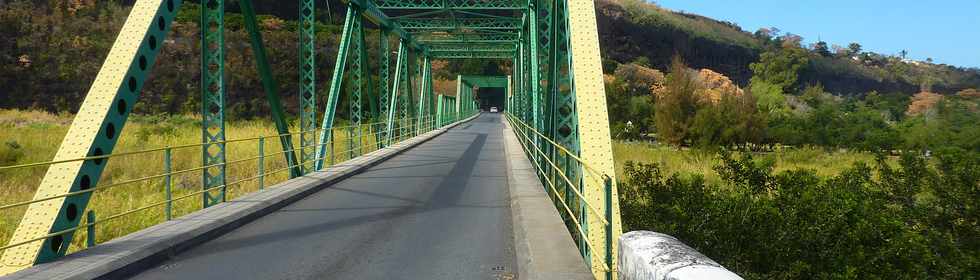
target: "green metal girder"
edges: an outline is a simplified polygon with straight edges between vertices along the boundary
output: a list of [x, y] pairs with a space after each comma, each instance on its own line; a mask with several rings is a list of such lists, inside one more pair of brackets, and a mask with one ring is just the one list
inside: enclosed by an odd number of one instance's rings
[[509, 45], [487, 45], [475, 44], [470, 46], [460, 45], [442, 45], [432, 46], [428, 49], [430, 53], [447, 52], [473, 52], [477, 53], [484, 52], [497, 52], [512, 53], [517, 50], [513, 46]]
[[[351, 42], [351, 36], [353, 29], [353, 22], [361, 20], [354, 7], [348, 6], [345, 22], [341, 37], [334, 70], [332, 76], [330, 89], [323, 119], [321, 125], [321, 129], [319, 139], [319, 143], [331, 143], [327, 145], [334, 145], [331, 141], [332, 137], [333, 124], [342, 84], [346, 62]], [[315, 170], [322, 170], [327, 154], [327, 146], [321, 145], [317, 147]]]
[[390, 49], [389, 45], [390, 41], [388, 30], [382, 28], [379, 33], [379, 84], [378, 99], [380, 110], [377, 120], [387, 120], [386, 130], [379, 130], [376, 134], [376, 142], [379, 149], [386, 145], [387, 134], [390, 130], [387, 127], [393, 121], [390, 117], [389, 112], [394, 112], [391, 109], [395, 102], [389, 100], [389, 86], [390, 80], [389, 76], [390, 70]]
[[419, 82], [419, 97], [417, 117], [417, 130], [420, 135], [423, 131], [425, 122], [429, 116], [431, 116], [432, 105], [431, 90], [431, 66], [429, 56], [424, 56], [421, 68], [421, 74]]
[[493, 76], [471, 75], [461, 75], [458, 76], [463, 84], [470, 87], [487, 88], [506, 88], [508, 85], [508, 81], [507, 77], [501, 76]]
[[203, 207], [209, 207], [225, 200], [226, 167], [225, 148], [225, 132], [224, 111], [225, 99], [224, 60], [225, 56], [224, 47], [224, 0], [211, 0], [201, 7], [201, 16], [202, 76], [201, 84], [202, 96], [202, 164], [204, 168], [202, 174], [202, 185], [205, 190], [220, 188], [216, 195], [209, 191], [203, 193]]
[[456, 51], [446, 52], [440, 51], [438, 52], [431, 52], [430, 55], [433, 59], [508, 59], [513, 57], [513, 52], [476, 52], [460, 51]]
[[393, 22], [387, 15], [378, 8], [372, 0], [341, 0], [349, 5], [354, 5], [361, 11], [360, 15], [381, 27], [389, 29], [389, 31], [406, 40], [410, 49], [421, 50], [422, 48], [416, 41], [410, 33], [401, 28], [398, 24]]
[[[407, 62], [407, 46], [399, 40], [399, 45], [397, 53], [394, 79], [389, 98], [391, 107], [387, 114], [386, 128], [385, 131], [386, 138], [385, 142], [387, 146], [392, 143], [395, 132], [396, 118], [396, 111], [406, 111], [407, 104], [398, 105], [398, 101], [404, 100], [403, 94], [399, 94], [405, 91], [401, 90], [407, 86], [407, 75], [405, 65]], [[404, 120], [404, 116], [408, 114], [404, 112], [401, 120]], [[404, 125], [399, 124], [400, 128], [404, 129]]]
[[315, 0], [300, 0], [300, 23], [299, 27], [300, 57], [300, 80], [299, 84], [300, 118], [300, 159], [303, 174], [314, 171], [316, 155], [316, 92], [315, 27]]
[[302, 176], [303, 172], [299, 163], [296, 158], [291, 135], [288, 126], [278, 90], [278, 84], [272, 75], [261, 34], [256, 18], [254, 9], [250, 0], [240, 0], [240, 7], [244, 18], [244, 22], [250, 37], [253, 53], [266, 96], [267, 101], [269, 102], [271, 114], [278, 133], [285, 160], [289, 168], [291, 178]]
[[377, 6], [383, 9], [471, 9], [476, 10], [480, 9], [487, 10], [516, 10], [526, 8], [526, 2], [523, 0], [416, 0], [412, 1], [400, 0], [379, 0]]
[[431, 33], [417, 34], [415, 37], [417, 41], [424, 44], [435, 43], [515, 43], [517, 40], [517, 34], [501, 33], [467, 33], [445, 32], [429, 32]]
[[403, 134], [409, 134], [416, 125], [409, 120], [413, 116], [416, 104], [414, 100], [415, 93], [414, 90], [419, 87], [415, 84], [419, 79], [420, 72], [418, 67], [416, 67], [419, 54], [410, 49], [406, 52], [405, 75], [405, 87], [403, 97], [402, 118], [405, 119], [405, 125], [403, 128]]
[[406, 30], [411, 32], [422, 30], [448, 30], [459, 29], [482, 30], [516, 30], [521, 28], [521, 24], [519, 20], [512, 18], [407, 18], [394, 20], [394, 21]]
[[[357, 131], [353, 136], [357, 138], [348, 138], [348, 146], [351, 159], [359, 155], [359, 151], [363, 146], [363, 137], [361, 127], [360, 127], [364, 120], [362, 95], [370, 88], [364, 87], [365, 81], [369, 76], [366, 71], [368, 67], [367, 62], [363, 23], [359, 11], [355, 9], [355, 17], [352, 22], [352, 39], [353, 49], [350, 53], [354, 56], [352, 60], [350, 80], [351, 86], [351, 90], [348, 94], [349, 116], [350, 126], [354, 127]], [[355, 142], [357, 142], [356, 147], [359, 150], [355, 150]]]

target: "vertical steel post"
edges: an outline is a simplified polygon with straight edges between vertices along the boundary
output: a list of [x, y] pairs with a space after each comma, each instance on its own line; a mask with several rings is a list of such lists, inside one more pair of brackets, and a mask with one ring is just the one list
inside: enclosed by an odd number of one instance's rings
[[265, 143], [264, 138], [258, 138], [258, 160], [257, 165], [258, 175], [257, 173], [258, 179], [258, 186], [259, 190], [264, 189], [265, 185], [265, 171], [264, 164], [265, 154], [264, 149]]
[[444, 96], [441, 94], [439, 94], [437, 100], [437, 114], [436, 118], [437, 122], [437, 126], [441, 126], [443, 121], [444, 113], [443, 106], [444, 108], [444, 101], [443, 103]]
[[423, 67], [429, 63], [429, 59], [428, 55], [423, 58], [423, 66], [421, 76], [418, 83], [420, 88], [419, 93], [418, 110], [416, 115], [418, 119], [417, 122], [416, 136], [422, 133], [423, 126], [425, 125], [426, 116], [428, 112], [426, 106], [429, 102], [427, 98], [428, 91], [427, 87], [428, 83], [424, 82], [428, 79], [429, 72]]
[[[531, 0], [529, 10], [529, 43], [528, 45], [530, 53], [530, 83], [531, 99], [530, 108], [531, 116], [529, 124], [533, 128], [540, 131], [541, 116], [540, 107], [542, 94], [540, 90], [541, 73], [540, 72], [541, 64], [540, 49], [539, 45], [540, 35], [539, 7], [542, 8], [537, 2], [537, 0]], [[532, 145], [540, 146], [541, 141], [537, 134], [532, 134]], [[541, 159], [538, 153], [532, 153], [532, 159], [536, 164], [540, 164]]]
[[348, 151], [348, 158], [346, 159], [352, 159], [355, 157], [354, 146], [354, 140], [355, 134], [354, 136], [353, 126], [347, 126], [345, 130], [347, 135]]
[[[359, 9], [355, 9], [355, 17], [352, 22], [353, 26], [352, 37], [353, 41], [352, 60], [350, 80], [352, 84], [349, 94], [349, 118], [351, 127], [357, 127], [356, 139], [357, 149], [362, 149], [363, 141], [360, 127], [363, 121], [363, 104], [362, 95], [368, 88], [364, 87], [364, 82], [367, 66], [364, 36], [363, 20]], [[355, 136], [352, 129], [348, 129], [351, 133], [348, 138], [350, 158], [356, 157], [354, 148]]]
[[329, 154], [330, 156], [329, 165], [332, 166], [335, 164], [335, 156], [334, 149], [335, 151], [334, 143], [335, 137], [333, 133], [330, 133], [330, 137], [329, 142], [330, 142], [329, 147]]
[[383, 119], [387, 122], [384, 130], [378, 130], [375, 136], [376, 142], [379, 149], [383, 147], [387, 144], [388, 137], [387, 136], [390, 131], [386, 126], [392, 121], [389, 115], [389, 113], [394, 105], [392, 101], [388, 97], [390, 93], [389, 88], [390, 81], [389, 77], [390, 69], [390, 61], [389, 34], [388, 29], [382, 27], [379, 32], [379, 83], [378, 98], [380, 113], [375, 122], [379, 122]]
[[172, 205], [173, 201], [172, 196], [172, 149], [168, 146], [164, 151], [164, 168], [165, 180], [164, 185], [165, 191], [165, 220], [170, 221], [172, 218]]
[[605, 280], [612, 280], [613, 275], [612, 271], [614, 268], [612, 259], [613, 255], [612, 249], [613, 235], [612, 220], [613, 222], [612, 205], [612, 179], [604, 174], [603, 178], [605, 187], [604, 189], [605, 197], [604, 195], [605, 207], [604, 216], [607, 222], [604, 229], [605, 235], [605, 263], [611, 269], [605, 272]]
[[300, 160], [303, 174], [308, 173], [315, 169], [317, 143], [316, 134], [316, 85], [315, 34], [315, 0], [300, 0], [300, 23], [299, 27], [300, 43], [300, 70], [300, 89], [299, 93], [300, 107]]
[[396, 58], [396, 62], [393, 85], [391, 88], [391, 92], [389, 95], [389, 101], [390, 107], [387, 112], [386, 133], [386, 145], [390, 145], [393, 144], [392, 140], [394, 132], [394, 126], [396, 121], [396, 112], [400, 107], [404, 107], [404, 105], [400, 106], [397, 105], [397, 101], [400, 100], [399, 89], [403, 86], [402, 75], [404, 75], [403, 64], [404, 66], [407, 49], [403, 41], [399, 40], [398, 52]]
[[96, 232], [95, 227], [96, 219], [95, 210], [88, 210], [86, 217], [86, 221], [88, 225], [86, 227], [87, 231], [86, 246], [88, 248], [94, 247], [96, 244]]
[[[202, 80], [202, 144], [202, 164], [204, 168], [202, 174], [202, 184], [205, 191], [202, 196], [202, 203], [205, 208], [224, 201], [225, 197], [225, 175], [226, 169], [225, 146], [225, 127], [224, 116], [225, 94], [224, 65], [224, 0], [210, 0], [201, 7], [201, 12]], [[214, 188], [220, 188], [219, 193], [213, 194], [210, 190]]]

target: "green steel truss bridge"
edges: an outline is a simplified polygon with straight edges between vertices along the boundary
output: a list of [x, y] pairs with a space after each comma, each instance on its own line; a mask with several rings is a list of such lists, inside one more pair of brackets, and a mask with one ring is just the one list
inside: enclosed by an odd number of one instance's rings
[[[269, 172], [286, 172], [290, 178], [302, 178], [343, 162], [479, 114], [477, 88], [502, 88], [506, 89], [505, 117], [550, 196], [587, 267], [597, 279], [613, 279], [616, 265], [615, 241], [621, 231], [599, 50], [594, 2], [583, 0], [346, 0], [346, 16], [337, 53], [317, 53], [314, 28], [315, 0], [299, 0], [300, 81], [298, 126], [291, 132], [266, 51], [251, 0], [239, 1], [258, 71], [278, 134], [270, 137], [256, 135], [245, 139], [227, 139], [225, 129], [225, 77], [224, 0], [203, 0], [201, 7], [201, 143], [142, 151], [115, 151], [114, 147], [160, 51], [182, 0], [137, 0], [52, 162], [0, 167], [0, 171], [41, 166], [48, 169], [32, 200], [0, 206], [0, 211], [22, 208], [25, 214], [8, 243], [1, 248], [0, 276], [64, 257], [73, 238], [95, 225], [141, 211], [156, 211], [166, 206], [166, 220], [172, 219], [170, 209], [175, 200], [198, 199], [203, 209], [227, 202], [225, 187], [242, 182], [227, 178], [227, 147], [234, 142], [259, 142], [259, 175], [242, 180], [262, 181]], [[123, 183], [100, 184], [105, 165], [115, 157], [144, 153], [166, 154], [167, 173], [136, 180], [166, 179], [167, 195], [161, 202], [96, 220], [86, 209], [94, 192], [119, 186]], [[456, 95], [436, 94], [432, 86], [432, 61], [458, 59], [510, 61], [510, 76], [488, 77], [458, 73]], [[170, 195], [171, 176], [179, 172], [201, 174], [199, 190], [179, 197]], [[200, 166], [186, 171], [171, 170], [171, 162], [191, 159], [172, 158], [172, 151], [184, 148], [200, 148]], [[316, 77], [316, 55], [336, 55], [332, 77]], [[369, 53], [365, 37], [369, 28], [379, 29], [379, 53]], [[284, 168], [263, 173], [261, 161], [279, 157], [288, 163]], [[278, 141], [283, 150], [263, 152], [264, 140]], [[337, 111], [349, 112], [345, 126], [338, 126]], [[318, 90], [316, 80], [329, 78], [329, 88]], [[326, 102], [318, 105], [319, 95], [326, 94]], [[350, 104], [342, 111], [337, 104]]]

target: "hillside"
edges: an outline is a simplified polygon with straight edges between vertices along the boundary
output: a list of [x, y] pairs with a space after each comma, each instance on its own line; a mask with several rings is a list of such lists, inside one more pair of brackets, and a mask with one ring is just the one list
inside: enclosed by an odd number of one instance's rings
[[[113, 1], [77, 1], [62, 5], [57, 1], [19, 0], [4, 1], [0, 8], [0, 37], [13, 39], [0, 41], [0, 88], [4, 88], [0, 108], [34, 108], [55, 112], [76, 110], [128, 12], [128, 8]], [[680, 54], [692, 69], [710, 69], [728, 77], [744, 88], [753, 74], [749, 66], [772, 46], [773, 39], [744, 31], [736, 25], [697, 15], [674, 12], [639, 0], [597, 0], [598, 23], [605, 73], [614, 73], [619, 65], [635, 62], [663, 71], [667, 70], [672, 54]], [[977, 71], [927, 63], [907, 63], [895, 57], [864, 52], [858, 62], [850, 57], [822, 57], [810, 49], [808, 66], [800, 72], [800, 86], [820, 83], [828, 92], [840, 95], [862, 94], [873, 91], [889, 94], [901, 93], [904, 97], [920, 92], [920, 86], [925, 85], [937, 93], [951, 94], [965, 88], [980, 88], [980, 75]], [[198, 86], [197, 12], [193, 3], [181, 12], [143, 94], [146, 101], [136, 107], [138, 113], [151, 114], [197, 111]], [[291, 1], [255, 0], [256, 9], [262, 16], [265, 39], [273, 62], [274, 72], [287, 105], [292, 105], [297, 86], [296, 7]], [[268, 109], [262, 99], [262, 89], [248, 48], [232, 47], [227, 52], [230, 117], [250, 117], [264, 114]], [[339, 0], [317, 2], [318, 36], [318, 77], [330, 77], [344, 9]], [[236, 3], [228, 3], [226, 42], [230, 46], [246, 46], [248, 41]], [[450, 69], [494, 73], [510, 68], [505, 61], [499, 68], [480, 61], [449, 64]], [[327, 79], [318, 79], [317, 88], [327, 89]], [[372, 52], [378, 36], [367, 36]]]
[[[633, 62], [637, 60], [648, 60], [651, 67], [662, 70], [667, 70], [672, 54], [678, 54], [694, 69], [708, 68], [724, 74], [745, 86], [752, 74], [748, 64], [758, 61], [761, 53], [772, 47], [767, 43], [772, 39], [767, 34], [747, 32], [735, 24], [716, 20], [698, 15], [675, 12], [640, 0], [596, 0], [601, 45], [607, 73], [612, 73], [616, 64]], [[951, 94], [967, 88], [980, 88], [980, 71], [924, 62], [904, 61], [898, 57], [866, 52], [850, 54], [846, 53], [831, 53], [827, 56], [820, 55], [813, 46], [806, 46], [810, 52], [809, 65], [800, 72], [801, 85], [822, 84], [827, 91], [841, 95], [860, 95], [873, 91], [911, 95], [924, 86], [935, 92]], [[779, 36], [800, 38], [788, 33]]]

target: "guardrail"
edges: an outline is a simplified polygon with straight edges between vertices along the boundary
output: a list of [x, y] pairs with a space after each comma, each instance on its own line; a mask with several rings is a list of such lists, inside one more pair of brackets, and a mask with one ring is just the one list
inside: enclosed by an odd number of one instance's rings
[[[76, 226], [25, 240], [19, 240], [0, 247], [0, 252], [19, 246], [80, 230], [86, 231], [86, 246], [95, 246], [95, 231], [94, 226], [129, 215], [163, 206], [165, 220], [172, 220], [174, 202], [205, 193], [218, 191], [225, 192], [229, 186], [240, 185], [250, 181], [257, 181], [259, 191], [266, 186], [265, 177], [288, 170], [297, 166], [303, 166], [323, 159], [326, 166], [338, 164], [356, 157], [435, 129], [442, 126], [435, 117], [425, 117], [420, 120], [416, 118], [404, 118], [396, 120], [392, 135], [382, 138], [377, 136], [387, 132], [387, 122], [377, 122], [353, 126], [334, 127], [329, 141], [314, 144], [268, 154], [264, 153], [266, 139], [278, 138], [291, 135], [317, 133], [320, 129], [268, 136], [262, 136], [213, 142], [208, 144], [220, 144], [256, 142], [259, 155], [222, 163], [179, 170], [172, 170], [173, 162], [173, 152], [180, 149], [203, 148], [205, 144], [189, 144], [71, 159], [6, 166], [0, 166], [0, 172], [8, 172], [12, 170], [48, 166], [60, 163], [91, 160], [103, 160], [116, 157], [162, 153], [164, 160], [164, 173], [114, 182], [100, 186], [93, 186], [87, 189], [7, 204], [0, 206], [0, 213], [50, 200], [104, 191], [143, 182], [162, 179], [164, 187], [162, 200], [131, 209], [96, 220], [94, 210], [86, 212], [86, 221]], [[226, 183], [220, 186], [182, 194], [175, 197], [172, 192], [173, 176], [186, 173], [203, 170], [207, 168], [240, 164], [254, 161], [257, 166], [258, 174]], [[322, 157], [314, 158], [266, 172], [266, 158], [305, 149], [325, 147], [327, 151]], [[337, 151], [333, 147], [342, 140], [346, 140], [350, 149]], [[333, 137], [339, 132], [346, 132], [346, 139], [337, 139]], [[471, 116], [459, 115], [457, 121]], [[21, 266], [30, 264], [3, 264], [8, 265]], [[359, 144], [353, 145], [356, 140]]]
[[[613, 270], [612, 263], [613, 254], [611, 245], [613, 241], [612, 226], [612, 183], [610, 177], [597, 171], [568, 149], [507, 112], [506, 117], [511, 124], [525, 153], [536, 169], [538, 175], [546, 184], [546, 189], [558, 209], [565, 211], [559, 211], [579, 249], [583, 257], [590, 263], [597, 259], [604, 265], [600, 268], [605, 274], [607, 279], [611, 279]], [[597, 251], [588, 238], [588, 215], [594, 216], [602, 224], [605, 237], [605, 252], [592, 253]], [[591, 180], [595, 183], [604, 186], [604, 196], [603, 201], [605, 211], [600, 211], [586, 199], [582, 192], [585, 187], [585, 180]]]

